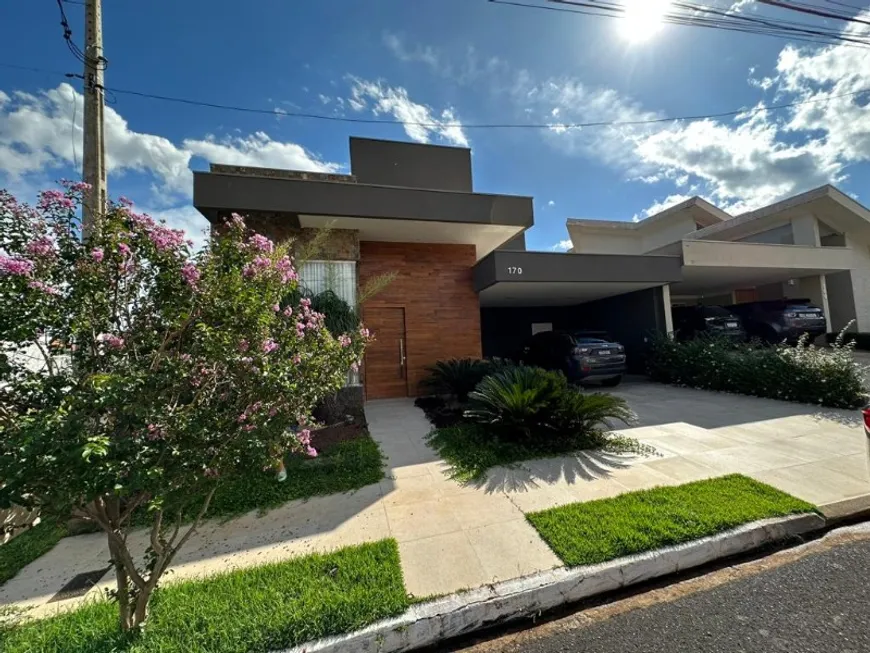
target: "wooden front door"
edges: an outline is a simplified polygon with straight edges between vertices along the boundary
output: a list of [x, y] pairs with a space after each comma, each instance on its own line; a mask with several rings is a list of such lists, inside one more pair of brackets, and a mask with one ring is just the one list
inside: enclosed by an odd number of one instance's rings
[[367, 399], [402, 397], [408, 396], [407, 377], [407, 354], [405, 332], [405, 315], [404, 308], [381, 308], [374, 307], [365, 309], [364, 322], [373, 334], [375, 339], [366, 349], [364, 368], [365, 389]]

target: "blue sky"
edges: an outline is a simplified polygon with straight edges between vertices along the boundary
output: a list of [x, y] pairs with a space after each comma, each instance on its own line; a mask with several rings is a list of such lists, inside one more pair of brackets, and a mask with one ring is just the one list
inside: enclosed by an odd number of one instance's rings
[[[536, 226], [527, 237], [530, 248], [550, 250], [566, 238], [566, 217], [633, 220], [697, 194], [736, 214], [830, 181], [861, 200], [870, 177], [870, 115], [865, 96], [840, 98], [787, 110], [716, 120], [637, 127], [561, 129], [560, 123], [702, 114], [829, 97], [870, 87], [870, 49], [792, 44], [784, 40], [665, 25], [640, 42], [631, 41], [618, 21], [496, 5], [483, 0], [342, 0], [309, 3], [302, 0], [152, 0], [146, 3], [105, 0], [106, 86], [273, 110], [273, 114], [254, 115], [173, 104], [119, 94], [111, 97], [106, 121], [111, 195], [129, 195], [140, 206], [194, 231], [205, 226], [190, 205], [190, 169], [204, 169], [207, 161], [341, 171], [348, 167], [347, 139], [352, 135], [471, 146], [476, 190], [535, 196]], [[0, 184], [27, 198], [60, 177], [75, 177], [74, 159], [81, 160], [81, 83], [55, 75], [0, 67]], [[63, 44], [57, 6], [52, 0], [3, 3], [0, 24], [9, 26], [0, 45], [0, 62], [75, 74], [82, 68]], [[312, 121], [285, 116], [283, 110], [441, 124], [433, 128]], [[551, 129], [482, 130], [471, 124], [502, 123], [550, 123]], [[74, 39], [81, 43], [83, 6], [66, 4]], [[741, 0], [739, 12], [760, 12], [754, 1]], [[729, 0], [709, 1], [727, 9]]]

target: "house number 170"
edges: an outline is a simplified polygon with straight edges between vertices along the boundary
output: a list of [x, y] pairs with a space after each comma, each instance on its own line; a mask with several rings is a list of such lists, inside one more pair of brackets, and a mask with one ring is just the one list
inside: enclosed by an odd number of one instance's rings
[[507, 268], [509, 276], [510, 275], [522, 275], [523, 273], [523, 268], [521, 267], [509, 267]]

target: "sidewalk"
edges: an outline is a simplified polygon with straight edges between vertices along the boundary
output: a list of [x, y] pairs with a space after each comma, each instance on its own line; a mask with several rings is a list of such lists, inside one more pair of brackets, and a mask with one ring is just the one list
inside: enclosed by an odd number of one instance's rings
[[[225, 523], [208, 522], [180, 553], [168, 581], [271, 562], [307, 553], [391, 537], [398, 541], [407, 591], [418, 597], [449, 593], [544, 571], [562, 564], [524, 518], [525, 513], [568, 503], [608, 497], [631, 490], [688, 482], [735, 472], [747, 474], [824, 508], [846, 500], [861, 505], [870, 494], [864, 439], [857, 413], [643, 383], [629, 383], [617, 390], [639, 414], [640, 426], [620, 431], [655, 447], [660, 455], [644, 459], [593, 452], [495, 469], [477, 486], [463, 486], [449, 479], [445, 466], [423, 440], [431, 426], [410, 399], [371, 402], [365, 407], [372, 436], [380, 443], [387, 460], [387, 480], [352, 493], [294, 501], [259, 517], [255, 512]], [[45, 604], [73, 575], [108, 567], [108, 553], [101, 533], [68, 538], [0, 588], [0, 604], [14, 603], [38, 607], [37, 614], [76, 605], [81, 599]], [[146, 547], [143, 534], [132, 538], [141, 551]], [[109, 587], [112, 578], [107, 573], [100, 587]]]

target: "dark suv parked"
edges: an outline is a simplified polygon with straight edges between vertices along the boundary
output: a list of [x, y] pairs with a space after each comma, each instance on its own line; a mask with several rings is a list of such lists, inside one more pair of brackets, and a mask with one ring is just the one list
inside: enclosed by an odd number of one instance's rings
[[767, 343], [776, 343], [785, 341], [794, 345], [804, 333], [808, 333], [812, 340], [826, 332], [826, 320], [822, 309], [810, 303], [809, 299], [782, 299], [784, 300], [761, 301], [732, 305], [725, 308], [740, 316], [747, 334], [751, 338], [756, 337]]
[[739, 317], [721, 306], [713, 306], [698, 305], [673, 307], [672, 312], [673, 324], [677, 339], [682, 340], [690, 340], [700, 335], [721, 336], [740, 342], [744, 340], [746, 335]]
[[603, 332], [581, 332], [549, 331], [535, 334], [528, 341], [522, 351], [521, 360], [526, 364], [541, 367], [545, 369], [562, 371], [571, 382], [601, 381], [602, 385], [614, 387], [619, 384], [625, 371], [626, 361], [624, 347], [610, 338]]

